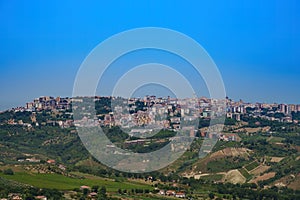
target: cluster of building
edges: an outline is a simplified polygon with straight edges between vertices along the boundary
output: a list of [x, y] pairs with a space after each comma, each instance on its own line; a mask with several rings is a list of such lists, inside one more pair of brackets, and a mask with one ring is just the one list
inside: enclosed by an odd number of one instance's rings
[[160, 195], [169, 196], [173, 196], [179, 198], [184, 198], [186, 197], [186, 193], [183, 191], [178, 191], [178, 192], [174, 190], [160, 190], [159, 193]]
[[66, 98], [58, 97], [55, 98], [50, 96], [44, 96], [35, 99], [31, 102], [26, 103], [26, 107], [25, 107], [27, 111], [32, 111], [51, 110], [67, 110], [71, 109], [71, 103], [72, 99], [67, 97]]
[[88, 197], [90, 199], [96, 199], [98, 195], [98, 193], [97, 192], [93, 192], [91, 188], [91, 187], [84, 185], [82, 186], [80, 186], [80, 190], [82, 191], [87, 190], [88, 192], [87, 198]]
[[[22, 195], [18, 193], [10, 193], [7, 198], [1, 198], [0, 200], [23, 200]], [[43, 195], [34, 197], [36, 200], [47, 200], [47, 197], [45, 196], [41, 196]]]
[[[31, 123], [26, 123], [22, 121], [24, 120], [19, 120], [9, 119], [6, 123], [10, 125], [20, 125], [29, 128], [29, 129], [32, 128], [33, 123], [36, 126], [40, 126], [40, 125], [44, 126], [48, 125], [53, 126], [60, 126], [62, 128], [68, 128], [74, 126], [74, 124], [73, 120], [53, 120], [49, 119], [45, 122], [42, 122], [40, 123], [37, 121], [35, 115], [37, 114], [34, 112], [32, 112], [31, 117]], [[19, 112], [23, 112], [21, 111], [16, 111]]]
[[[143, 98], [137, 98], [123, 99], [111, 97], [111, 112], [98, 114], [99, 123], [103, 126], [120, 126], [124, 128], [145, 127], [151, 128], [152, 127], [156, 127], [177, 130], [181, 129], [187, 125], [184, 124], [192, 124], [192, 122], [196, 122], [199, 118], [207, 118], [224, 115], [226, 106], [217, 106], [218, 102], [221, 105], [221, 102], [215, 101], [205, 98], [191, 98], [181, 99], [166, 97], [168, 98], [157, 98], [154, 96], [147, 96]], [[86, 124], [89, 119], [88, 112], [86, 117], [78, 120], [74, 123], [79, 124]], [[86, 108], [81, 108], [85, 112]]]
[[[70, 127], [74, 125], [79, 126], [85, 126], [89, 125], [94, 126], [118, 126], [131, 129], [135, 128], [143, 127], [141, 133], [154, 128], [177, 130], [183, 129], [187, 126], [190, 126], [200, 118], [211, 118], [221, 116], [225, 114], [227, 118], [231, 118], [237, 121], [241, 121], [243, 116], [247, 115], [255, 118], [259, 117], [266, 120], [293, 123], [299, 123], [297, 119], [293, 119], [292, 112], [300, 112], [300, 105], [290, 104], [282, 104], [250, 103], [246, 103], [242, 101], [234, 101], [228, 98], [221, 101], [203, 97], [199, 98], [196, 97], [183, 99], [173, 98], [168, 97], [164, 98], [158, 98], [155, 96], [147, 96], [143, 98], [132, 98], [128, 99], [111, 97], [97, 97], [92, 98], [94, 102], [103, 99], [107, 99], [110, 103], [108, 112], [98, 113], [97, 119], [91, 117], [89, 112], [83, 113], [82, 119], [69, 120], [48, 120], [44, 125], [58, 125], [63, 128]], [[77, 99], [45, 96], [34, 99], [33, 102], [26, 103], [26, 107], [15, 108], [14, 111], [30, 111], [34, 113], [45, 110], [52, 111], [57, 113], [62, 112], [67, 113], [72, 107], [72, 102], [82, 103], [85, 99], [75, 98]], [[9, 121], [10, 124], [21, 124], [31, 126], [31, 124], [25, 124], [21, 121]], [[32, 121], [34, 124], [36, 121], [33, 114]], [[82, 107], [82, 110], [88, 110], [89, 108]], [[231, 140], [231, 138], [221, 138], [225, 140]], [[78, 109], [75, 105], [73, 109]], [[67, 114], [72, 115], [72, 111]]]
[[295, 113], [300, 112], [300, 105], [298, 104], [288, 104], [266, 103], [246, 103], [241, 100], [236, 102], [228, 98], [226, 100], [226, 114], [227, 118], [231, 118], [237, 120], [237, 121], [241, 121], [241, 116], [244, 115], [248, 115], [254, 117], [254, 118], [259, 117], [266, 120], [282, 122], [293, 123], [299, 123], [298, 120], [292, 118], [292, 113], [295, 112]]

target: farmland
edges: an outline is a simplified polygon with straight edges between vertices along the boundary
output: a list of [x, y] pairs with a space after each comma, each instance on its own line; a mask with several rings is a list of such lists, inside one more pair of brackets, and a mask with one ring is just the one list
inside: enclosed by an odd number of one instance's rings
[[45, 188], [63, 190], [72, 190], [81, 186], [86, 185], [91, 187], [95, 185], [100, 185], [106, 187], [108, 191], [115, 192], [120, 188], [127, 189], [136, 189], [134, 188], [143, 189], [151, 189], [151, 186], [143, 184], [139, 184], [126, 181], [127, 182], [117, 182], [113, 180], [105, 179], [99, 177], [93, 176], [89, 176], [89, 178], [82, 178], [84, 179], [66, 177], [62, 175], [56, 174], [38, 174], [22, 172], [17, 172], [13, 175], [5, 175], [1, 174], [0, 176], [3, 178], [34, 186], [40, 188]]
[[248, 170], [246, 171], [250, 171], [254, 169], [259, 166], [259, 163], [255, 161], [251, 163], [245, 166], [245, 168]]

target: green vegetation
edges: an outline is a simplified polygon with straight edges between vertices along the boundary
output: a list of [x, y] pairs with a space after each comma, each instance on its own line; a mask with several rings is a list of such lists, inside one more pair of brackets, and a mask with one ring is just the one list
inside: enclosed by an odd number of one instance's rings
[[245, 166], [245, 169], [248, 171], [250, 171], [254, 169], [259, 166], [259, 163], [256, 161], [253, 162]]
[[58, 127], [54, 126], [42, 126], [30, 129], [28, 129], [18, 125], [2, 125], [0, 128], [0, 142], [1, 144], [0, 149], [7, 154], [0, 154], [0, 161], [2, 160], [9, 163], [17, 162], [17, 158], [24, 156], [24, 153], [31, 154], [36, 154], [37, 152], [42, 155], [44, 155], [40, 157], [47, 158], [54, 158], [58, 161], [67, 164], [72, 164], [87, 158], [89, 154], [82, 144], [77, 134], [71, 133], [72, 129], [62, 129]]
[[34, 187], [29, 186], [24, 184], [6, 179], [0, 176], [0, 198], [7, 198], [8, 194], [11, 193], [17, 193], [24, 194], [21, 196], [25, 199], [33, 199], [34, 196], [43, 195], [53, 199], [62, 199], [62, 193], [60, 192], [56, 189], [41, 189]]
[[[107, 114], [112, 111], [111, 108], [111, 98], [107, 97], [109, 98], [102, 97], [104, 98], [101, 98], [95, 101], [95, 109], [97, 112], [97, 114]], [[91, 105], [93, 105], [92, 103]]]
[[80, 179], [78, 178], [72, 178], [57, 174], [37, 174], [21, 172], [16, 172], [13, 176], [2, 174], [1, 177], [9, 180], [18, 181], [18, 182], [34, 186], [39, 188], [43, 188], [63, 190], [73, 190], [74, 188], [78, 188], [83, 185], [93, 186], [94, 185], [100, 185], [106, 187], [108, 191], [117, 191], [118, 188], [130, 189], [134, 188], [145, 189], [151, 189], [151, 186], [129, 182], [117, 182], [113, 180], [104, 179], [97, 177]]
[[292, 115], [293, 120], [300, 120], [300, 112], [293, 112], [291, 113]]
[[272, 182], [281, 178], [288, 175], [295, 174], [299, 174], [300, 172], [300, 159], [297, 160], [295, 155], [292, 156], [288, 157], [287, 157], [282, 160], [282, 161], [271, 166], [271, 168], [266, 172], [274, 172], [276, 173], [275, 177], [272, 178], [265, 181], [260, 182], [261, 185], [266, 185], [272, 183]]
[[245, 127], [249, 127], [253, 128], [269, 126], [274, 130], [279, 127], [281, 128], [284, 124], [285, 123], [274, 121], [272, 121], [258, 117], [255, 118], [251, 116], [247, 115], [241, 115], [241, 120], [245, 122], [248, 122], [248, 125], [243, 126]]
[[209, 162], [207, 165], [207, 170], [212, 173], [219, 172], [225, 172], [233, 169], [237, 169], [241, 168], [246, 164], [249, 162], [249, 161], [243, 158], [239, 158], [235, 157], [234, 158], [230, 157], [226, 158], [223, 158]]
[[177, 132], [168, 130], [162, 130], [153, 136], [148, 138], [148, 139], [152, 140], [146, 144], [148, 145], [135, 144], [125, 145], [124, 142], [134, 140], [141, 139], [133, 136], [131, 138], [127, 133], [123, 132], [119, 127], [112, 127], [110, 128], [106, 127], [102, 127], [103, 130], [109, 139], [119, 147], [124, 149], [128, 149], [134, 152], [143, 153], [151, 152], [159, 149], [169, 143], [169, 141], [168, 140], [162, 141], [161, 140], [170, 138], [175, 136]]
[[0, 122], [7, 122], [12, 119], [16, 122], [19, 122], [17, 121], [22, 120], [24, 124], [25, 123], [31, 123], [31, 119], [30, 118], [31, 112], [23, 111], [25, 112], [16, 112], [10, 111], [6, 111], [0, 114]]
[[[287, 144], [279, 145], [281, 144], [275, 144], [271, 142], [268, 141], [270, 135], [255, 134], [251, 136], [247, 136], [240, 134], [242, 138], [242, 142], [245, 147], [255, 151], [257, 157], [261, 157], [268, 156], [272, 157], [273, 156], [282, 157], [289, 156], [296, 153], [297, 151], [289, 145]], [[295, 142], [296, 142], [300, 139], [296, 139]]]
[[[299, 191], [295, 191], [285, 187], [281, 188], [273, 187], [264, 190], [262, 186], [273, 186], [280, 178], [295, 177], [288, 181], [298, 181], [297, 176], [300, 172], [299, 148], [300, 142], [299, 128], [294, 124], [267, 121], [263, 119], [243, 116], [249, 124], [238, 122], [234, 120], [226, 119], [226, 124], [231, 127], [226, 130], [234, 131], [236, 126], [240, 128], [259, 127], [257, 133], [238, 133], [242, 141], [218, 141], [209, 155], [203, 159], [199, 159], [199, 150], [202, 145], [203, 138], [196, 138], [190, 148], [175, 162], [160, 171], [142, 174], [124, 173], [105, 167], [90, 155], [83, 146], [74, 128], [61, 128], [55, 124], [46, 122], [57, 119], [61, 120], [70, 119], [70, 115], [65, 113], [54, 114], [48, 111], [36, 113], [38, 123], [45, 122], [44, 125], [28, 127], [20, 125], [8, 125], [4, 123], [0, 124], [0, 163], [2, 171], [0, 171], [0, 197], [7, 197], [8, 192], [17, 192], [24, 193], [24, 199], [30, 199], [37, 195], [44, 195], [58, 199], [62, 199], [62, 192], [72, 190], [78, 195], [73, 199], [87, 198], [88, 191], [79, 190], [79, 186], [86, 185], [90, 186], [92, 191], [98, 191], [100, 199], [109, 199], [111, 195], [118, 198], [147, 199], [163, 199], [152, 189], [156, 188], [167, 190], [184, 191], [195, 199], [213, 197], [217, 199], [299, 199]], [[138, 139], [130, 136], [117, 127], [103, 127], [104, 131], [110, 140], [120, 147], [129, 149], [136, 152], [149, 152], [161, 147], [168, 143], [168, 138], [175, 136], [175, 131], [163, 130], [143, 143], [138, 145], [123, 142]], [[228, 183], [223, 178], [226, 172], [233, 169], [238, 169], [248, 182], [254, 178], [249, 172], [263, 163], [271, 168], [262, 173], [276, 172], [275, 177], [255, 184], [239, 184], [235, 185]], [[21, 113], [5, 112], [0, 115], [1, 122], [13, 119], [17, 121], [30, 122], [30, 112]], [[97, 109], [103, 108], [97, 117], [103, 117], [111, 111], [108, 106], [111, 100], [108, 98], [99, 100], [96, 104]], [[183, 178], [183, 173], [199, 173], [199, 171], [209, 174], [202, 177], [198, 180]], [[199, 128], [209, 125], [210, 119], [200, 119]], [[40, 163], [30, 163], [24, 160], [28, 158], [38, 158]], [[270, 162], [271, 157], [283, 157], [282, 162]], [[261, 128], [267, 125], [271, 127], [271, 131], [261, 133]], [[57, 163], [52, 165], [45, 162], [49, 159], [54, 159]], [[144, 103], [139, 101], [136, 105], [143, 110]], [[65, 165], [66, 170], [57, 170], [60, 164]], [[245, 154], [239, 154], [241, 148], [246, 149]], [[42, 168], [41, 173], [36, 172], [37, 168]], [[152, 179], [148, 180], [149, 175]]]
[[13, 170], [9, 168], [10, 169], [5, 169], [3, 172], [4, 175], [14, 175], [14, 174]]
[[175, 131], [164, 130], [159, 131], [157, 134], [156, 134], [153, 136], [149, 138], [153, 139], [161, 139], [173, 137], [177, 134], [176, 133]]
[[242, 168], [240, 168], [239, 171], [247, 180], [248, 182], [252, 177], [252, 175], [248, 173], [248, 171], [246, 169]]
[[227, 199], [296, 199], [300, 198], [300, 191], [294, 191], [290, 189], [284, 187], [282, 188], [272, 187], [269, 189], [262, 189], [258, 188], [256, 184], [248, 184], [248, 183], [240, 185], [241, 184], [233, 184], [229, 183], [221, 184], [215, 184], [202, 179], [198, 180], [192, 179], [184, 180], [183, 183], [189, 183], [191, 189], [194, 195], [198, 195], [202, 197], [206, 196], [206, 198], [210, 196], [214, 195], [214, 197], [222, 198]]
[[230, 147], [236, 148], [241, 147], [241, 144], [239, 142], [233, 141], [225, 142], [227, 141], [218, 141], [215, 146], [214, 145], [213, 152], [215, 152], [221, 150], [225, 148]]
[[235, 119], [227, 118], [225, 119], [225, 123], [223, 124], [228, 125], [235, 125], [236, 124], [236, 120]]
[[281, 137], [271, 136], [268, 140], [268, 142], [273, 143], [280, 143], [285, 139]]
[[213, 182], [214, 181], [218, 181], [222, 180], [223, 176], [222, 174], [210, 174], [212, 175], [201, 176], [201, 180], [202, 179], [206, 181], [210, 181]]

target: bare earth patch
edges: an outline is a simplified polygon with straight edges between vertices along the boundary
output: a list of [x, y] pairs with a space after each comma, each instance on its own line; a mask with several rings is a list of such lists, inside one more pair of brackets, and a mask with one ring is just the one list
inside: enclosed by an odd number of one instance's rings
[[273, 162], [277, 163], [284, 159], [284, 157], [271, 157], [271, 162]]
[[237, 170], [232, 170], [230, 171], [226, 174], [224, 178], [224, 182], [229, 182], [235, 184], [239, 183], [241, 184], [246, 182], [246, 178]]
[[[194, 179], [198, 180], [202, 178], [201, 177], [209, 176], [210, 175], [214, 175], [210, 173], [202, 173], [204, 174], [200, 174], [194, 175]], [[226, 172], [218, 172], [220, 173], [216, 173], [214, 174], [221, 175], [226, 175]]]
[[298, 151], [296, 152], [300, 152], [300, 146], [295, 145], [293, 147]]
[[261, 165], [251, 171], [249, 173], [257, 176], [261, 174], [262, 173], [263, 173], [269, 169], [271, 167], [269, 166]]
[[259, 183], [257, 182], [267, 180], [271, 178], [272, 178], [277, 174], [275, 172], [272, 172], [264, 174], [261, 176], [259, 176], [254, 179], [249, 182], [251, 183]]
[[300, 174], [298, 174], [294, 179], [288, 186], [288, 188], [290, 188], [296, 190], [300, 190]]
[[280, 179], [276, 181], [274, 185], [277, 186], [287, 186], [287, 187], [292, 189], [295, 190], [299, 190], [300, 188], [300, 174], [296, 175], [296, 176], [292, 174], [285, 176]]
[[242, 132], [251, 133], [255, 133], [263, 130], [260, 128], [242, 128], [240, 129], [235, 130], [235, 132]]
[[251, 151], [252, 150], [250, 150], [246, 148], [226, 148], [224, 149], [211, 154], [210, 157], [212, 159], [227, 157], [231, 157], [244, 156], [248, 156]]

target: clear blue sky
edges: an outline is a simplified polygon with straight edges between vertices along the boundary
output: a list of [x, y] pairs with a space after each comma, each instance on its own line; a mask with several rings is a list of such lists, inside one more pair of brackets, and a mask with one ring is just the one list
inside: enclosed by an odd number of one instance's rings
[[133, 28], [149, 26], [165, 27], [179, 31], [193, 38], [203, 46], [215, 61], [223, 77], [227, 92], [230, 97], [237, 100], [241, 98], [247, 101], [300, 103], [300, 22], [299, 1], [262, 1], [258, 0], [250, 1], [165, 1], [160, 0], [156, 1], [83, 1], [79, 3], [75, 1], [0, 1], [0, 65], [1, 69], [0, 78], [0, 110], [14, 106], [23, 105], [34, 98], [42, 95], [63, 96], [71, 96], [74, 78], [81, 63], [87, 54], [100, 42], [112, 35]]

